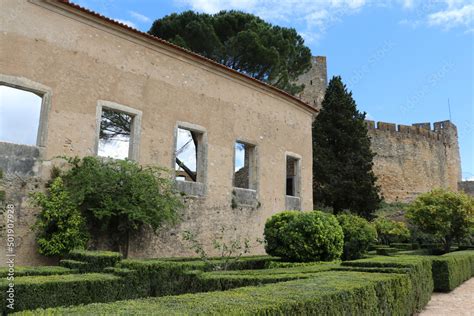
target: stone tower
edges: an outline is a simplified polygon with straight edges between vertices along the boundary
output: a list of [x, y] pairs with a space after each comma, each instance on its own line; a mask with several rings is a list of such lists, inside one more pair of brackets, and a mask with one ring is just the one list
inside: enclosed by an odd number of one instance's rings
[[312, 66], [310, 70], [304, 74], [300, 76], [296, 82], [299, 84], [304, 84], [305, 86], [304, 90], [298, 95], [299, 98], [316, 108], [320, 110], [322, 101], [326, 90], [327, 82], [327, 73], [326, 56], [312, 56], [311, 60]]

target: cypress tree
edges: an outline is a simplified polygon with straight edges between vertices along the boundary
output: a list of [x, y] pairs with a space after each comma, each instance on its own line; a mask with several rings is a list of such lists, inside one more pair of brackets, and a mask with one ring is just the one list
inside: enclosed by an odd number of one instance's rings
[[347, 210], [369, 219], [380, 203], [379, 188], [375, 183], [377, 179], [372, 169], [374, 154], [371, 150], [367, 127], [364, 121], [366, 114], [358, 111], [351, 92], [348, 92], [340, 76], [335, 76], [329, 82], [322, 105], [322, 109], [313, 124], [313, 196], [315, 207], [321, 204], [331, 207], [336, 214], [343, 210]]

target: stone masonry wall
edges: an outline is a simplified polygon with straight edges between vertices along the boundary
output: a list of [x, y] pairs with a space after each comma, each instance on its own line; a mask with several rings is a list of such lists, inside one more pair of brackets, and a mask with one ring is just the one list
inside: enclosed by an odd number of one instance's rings
[[460, 160], [456, 126], [448, 121], [434, 123], [434, 129], [431, 129], [430, 123], [415, 124], [411, 126], [380, 122], [367, 121], [372, 150], [376, 153], [374, 160], [374, 171], [378, 178], [378, 184], [386, 201], [391, 202], [399, 201], [406, 202], [414, 199], [417, 195], [439, 187], [457, 190], [460, 173]]
[[321, 109], [321, 103], [324, 98], [325, 93], [327, 84], [327, 73], [326, 56], [313, 56], [311, 60], [312, 66], [310, 70], [299, 77], [297, 81], [298, 84], [304, 84], [306, 88], [297, 96], [309, 104], [317, 109]]

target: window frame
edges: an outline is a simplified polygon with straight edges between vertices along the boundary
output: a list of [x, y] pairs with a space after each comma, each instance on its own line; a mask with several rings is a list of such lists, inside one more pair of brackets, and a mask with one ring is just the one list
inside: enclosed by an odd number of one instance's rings
[[[258, 151], [258, 147], [256, 143], [238, 138], [233, 142], [233, 158], [232, 181], [232, 185], [233, 189], [250, 190], [257, 192], [259, 185], [259, 170]], [[240, 143], [250, 147], [252, 151], [249, 157], [249, 169], [248, 182], [249, 180], [248, 188], [243, 188], [235, 186], [235, 176], [236, 170], [235, 172], [236, 162], [236, 152], [235, 147], [236, 143]]]
[[[285, 176], [284, 179], [284, 183], [283, 190], [284, 188], [285, 206], [285, 210], [301, 210], [301, 192], [302, 174], [301, 170], [302, 164], [302, 159], [301, 155], [295, 153], [289, 152], [285, 152], [284, 168], [284, 172]], [[295, 174], [296, 179], [293, 183], [295, 195], [287, 195], [287, 187], [286, 189], [287, 181], [287, 169], [288, 157], [296, 160], [295, 164], [296, 176]]]
[[51, 106], [51, 102], [52, 92], [51, 88], [39, 83], [23, 77], [19, 77], [0, 74], [0, 85], [28, 92], [34, 93], [42, 99], [39, 120], [38, 125], [38, 129], [36, 133], [36, 145], [20, 144], [14, 143], [18, 145], [40, 147], [46, 147], [47, 143], [48, 129], [49, 114]]
[[[172, 152], [171, 168], [174, 180], [179, 190], [184, 193], [191, 196], [205, 196], [207, 191], [208, 167], [208, 141], [207, 130], [203, 126], [183, 121], [177, 121], [175, 125], [174, 132]], [[176, 155], [178, 136], [178, 129], [183, 129], [201, 134], [198, 140], [196, 167], [196, 181], [178, 180], [176, 178]]]
[[129, 147], [128, 156], [127, 158], [134, 161], [139, 161], [139, 149], [141, 138], [142, 111], [136, 109], [125, 105], [110, 101], [102, 100], [98, 100], [96, 110], [96, 125], [95, 148], [95, 155], [98, 156], [98, 152], [100, 139], [100, 132], [102, 116], [103, 109], [124, 113], [132, 117], [131, 126]]
[[[301, 162], [302, 158], [301, 155], [295, 154], [297, 153], [286, 152], [285, 155], [285, 183], [284, 190], [285, 196], [300, 198], [301, 198], [301, 181], [302, 183], [301, 174]], [[288, 175], [287, 172], [288, 157], [295, 160], [295, 175], [296, 181], [293, 181], [293, 187], [294, 195], [287, 195], [287, 187], [286, 187]]]

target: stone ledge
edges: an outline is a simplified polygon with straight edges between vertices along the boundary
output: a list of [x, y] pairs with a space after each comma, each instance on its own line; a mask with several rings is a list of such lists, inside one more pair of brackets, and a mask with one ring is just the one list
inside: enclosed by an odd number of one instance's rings
[[233, 202], [239, 206], [241, 206], [258, 207], [257, 192], [256, 190], [243, 188], [234, 187], [232, 193]]
[[301, 210], [301, 201], [299, 197], [291, 196], [286, 195], [285, 200], [286, 210]]
[[206, 191], [205, 189], [205, 185], [204, 183], [196, 182], [184, 181], [178, 180], [175, 182], [177, 187], [178, 191], [190, 196], [202, 197], [205, 196]]
[[37, 164], [41, 158], [42, 148], [34, 146], [17, 144], [4, 142], [0, 142], [0, 167], [3, 171], [4, 174], [15, 174], [23, 176], [33, 176], [38, 173], [38, 168]]

